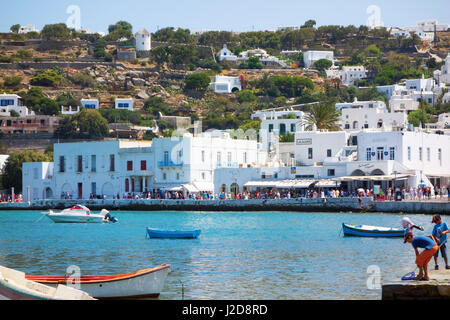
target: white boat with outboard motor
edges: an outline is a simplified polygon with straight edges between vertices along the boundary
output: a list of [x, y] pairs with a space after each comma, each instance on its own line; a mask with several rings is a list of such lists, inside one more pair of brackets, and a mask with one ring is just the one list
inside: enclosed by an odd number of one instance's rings
[[110, 215], [109, 211], [105, 209], [102, 209], [99, 214], [92, 213], [90, 209], [85, 206], [78, 204], [70, 208], [66, 208], [60, 212], [54, 212], [53, 210], [49, 210], [49, 212], [45, 212], [46, 216], [56, 223], [94, 223], [113, 222], [117, 222], [118, 219]]

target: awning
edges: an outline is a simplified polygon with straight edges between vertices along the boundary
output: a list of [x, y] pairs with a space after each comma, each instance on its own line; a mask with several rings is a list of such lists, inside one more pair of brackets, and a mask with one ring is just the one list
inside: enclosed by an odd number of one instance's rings
[[188, 191], [190, 193], [195, 193], [200, 191], [194, 186], [195, 185], [190, 184], [183, 184], [182, 187]]
[[406, 179], [411, 176], [413, 175], [411, 174], [399, 174], [395, 175], [386, 175], [366, 176], [345, 176], [331, 179], [334, 181], [390, 181], [395, 179], [396, 180], [402, 180]]
[[182, 189], [182, 186], [176, 186], [178, 187], [173, 187], [169, 189], [168, 190], [168, 191], [172, 191], [177, 192], [182, 191], [183, 187]]
[[425, 174], [428, 178], [450, 178], [450, 174]]
[[193, 182], [193, 184], [198, 190], [199, 191], [209, 191], [213, 192], [214, 190], [214, 184], [210, 182]]
[[315, 184], [315, 187], [318, 188], [331, 188], [336, 187], [341, 185], [341, 182], [333, 180], [328, 179], [326, 180], [321, 180]]
[[288, 189], [297, 189], [308, 188], [317, 180], [277, 180], [273, 181], [250, 181], [244, 184], [244, 187], [254, 187], [267, 188]]
[[249, 181], [243, 185], [245, 186], [243, 187], [255, 187], [268, 188], [272, 188], [276, 187], [277, 183], [281, 182], [279, 181]]

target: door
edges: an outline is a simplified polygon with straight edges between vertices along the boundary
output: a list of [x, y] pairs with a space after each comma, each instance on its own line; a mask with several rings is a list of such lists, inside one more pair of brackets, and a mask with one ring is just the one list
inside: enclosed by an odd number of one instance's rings
[[78, 199], [82, 199], [83, 192], [82, 191], [82, 183], [78, 183]]

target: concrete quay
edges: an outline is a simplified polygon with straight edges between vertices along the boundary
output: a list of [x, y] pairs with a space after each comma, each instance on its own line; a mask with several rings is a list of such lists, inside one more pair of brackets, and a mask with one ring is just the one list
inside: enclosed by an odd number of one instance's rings
[[239, 200], [166, 200], [132, 199], [78, 200], [36, 200], [29, 203], [0, 203], [0, 210], [36, 210], [63, 209], [78, 204], [85, 205], [93, 210], [100, 210], [104, 208], [110, 210], [123, 210], [156, 211], [164, 210], [187, 211], [280, 211], [303, 212], [380, 212], [418, 214], [450, 214], [450, 202], [444, 201], [403, 201], [399, 202], [391, 201], [373, 201], [372, 198], [362, 198], [362, 207], [360, 210], [358, 198], [335, 198], [325, 199], [317, 198], [311, 199], [299, 198], [297, 199], [261, 199]]
[[[401, 281], [389, 283], [382, 285], [382, 300], [450, 300], [450, 270], [441, 269], [441, 270], [435, 270], [429, 271], [430, 281]], [[433, 263], [430, 263], [428, 268], [433, 267]]]

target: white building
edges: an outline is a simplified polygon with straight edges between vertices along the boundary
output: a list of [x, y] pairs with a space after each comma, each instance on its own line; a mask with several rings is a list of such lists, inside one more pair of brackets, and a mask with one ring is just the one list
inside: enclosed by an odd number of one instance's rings
[[93, 195], [100, 195], [105, 196], [109, 199], [126, 194], [151, 191], [155, 189], [164, 190], [183, 190], [187, 192], [214, 191], [213, 178], [215, 169], [223, 167], [232, 168], [245, 167], [258, 164], [257, 140], [236, 140], [231, 138], [229, 134], [221, 132], [204, 133], [197, 137], [187, 134], [180, 138], [167, 138], [155, 139], [151, 142], [147, 141], [112, 141], [90, 142], [62, 143], [54, 145], [54, 163], [24, 163], [23, 168], [23, 184], [25, 201], [28, 201], [28, 191], [32, 200], [46, 198], [59, 198], [68, 196], [74, 199], [88, 199]]
[[330, 60], [334, 65], [334, 52], [332, 51], [306, 51], [303, 56], [305, 68], [312, 68], [315, 62], [319, 60], [324, 59]]
[[276, 67], [277, 66], [285, 68], [288, 65], [282, 60], [281, 60], [274, 56], [269, 55], [266, 50], [258, 48], [257, 49], [253, 49], [241, 52], [237, 58], [237, 63], [245, 62], [249, 60], [249, 58], [253, 57], [257, 57], [259, 59], [259, 63], [260, 63], [265, 66], [272, 66]]
[[136, 51], [150, 51], [151, 49], [151, 34], [144, 28], [143, 28], [135, 34], [136, 47]]
[[392, 27], [390, 30], [390, 34], [393, 36], [398, 37], [403, 37], [408, 38], [412, 36], [408, 30], [396, 27]]
[[84, 108], [89, 109], [99, 109], [99, 100], [97, 99], [81, 99], [81, 103]]
[[395, 84], [393, 85], [377, 86], [377, 91], [384, 94], [387, 98], [389, 100], [393, 94], [397, 91], [404, 90], [406, 90], [406, 87], [403, 85]]
[[21, 34], [25, 34], [29, 32], [39, 32], [39, 30], [37, 30], [35, 26], [31, 24], [29, 24], [25, 26], [21, 26], [19, 29], [18, 33]]
[[72, 115], [76, 114], [80, 112], [80, 107], [78, 106], [76, 106], [76, 108], [71, 106], [65, 107], [66, 106], [61, 106], [61, 114], [64, 115]]
[[435, 71], [434, 76], [434, 78], [439, 85], [443, 83], [446, 83], [450, 85], [450, 54], [449, 52], [445, 60], [445, 64], [442, 67], [440, 71], [439, 70]]
[[117, 109], [133, 111], [133, 107], [134, 103], [132, 98], [116, 98], [115, 101], [115, 108]]
[[407, 118], [407, 114], [403, 112], [388, 112], [385, 103], [381, 101], [358, 102], [355, 98], [355, 102], [347, 105], [340, 104], [340, 108], [342, 113], [340, 117], [340, 125], [343, 130], [356, 131], [364, 129], [376, 129], [391, 130], [395, 128], [401, 127], [405, 128], [408, 123]]
[[11, 116], [11, 111], [14, 111], [22, 117], [27, 116], [35, 115], [35, 113], [34, 112], [29, 110], [26, 106], [23, 106], [23, 101], [21, 97], [15, 94], [0, 94], [0, 116], [7, 116], [7, 117]]
[[236, 62], [237, 60], [237, 56], [233, 54], [233, 52], [232, 51], [228, 49], [226, 44], [224, 44], [222, 49], [219, 51], [218, 55], [218, 59], [220, 62], [225, 60], [226, 61]]
[[359, 81], [367, 77], [367, 72], [364, 66], [344, 66], [341, 70], [336, 67], [332, 67], [326, 71], [328, 78], [340, 78], [343, 84], [347, 86], [354, 86], [356, 81]]
[[242, 90], [242, 86], [241, 79], [240, 77], [233, 77], [216, 75], [215, 77], [215, 81], [211, 82], [210, 84], [210, 88], [217, 93], [231, 93]]

